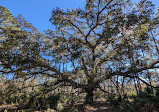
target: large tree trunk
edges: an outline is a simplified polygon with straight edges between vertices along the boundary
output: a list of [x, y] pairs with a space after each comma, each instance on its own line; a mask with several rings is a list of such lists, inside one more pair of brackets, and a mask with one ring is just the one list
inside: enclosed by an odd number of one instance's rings
[[85, 90], [87, 94], [85, 98], [85, 103], [83, 104], [89, 104], [93, 103], [93, 94], [94, 88], [89, 89]]

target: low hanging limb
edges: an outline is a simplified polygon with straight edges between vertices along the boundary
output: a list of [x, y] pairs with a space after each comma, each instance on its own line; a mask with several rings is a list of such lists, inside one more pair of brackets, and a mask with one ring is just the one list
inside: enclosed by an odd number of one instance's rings
[[102, 89], [101, 86], [98, 86], [98, 87], [101, 91], [105, 93], [109, 93], [109, 92]]
[[159, 87], [157, 87], [153, 86], [142, 79], [138, 77], [137, 76], [138, 79], [148, 86], [149, 86], [155, 89], [159, 89]]

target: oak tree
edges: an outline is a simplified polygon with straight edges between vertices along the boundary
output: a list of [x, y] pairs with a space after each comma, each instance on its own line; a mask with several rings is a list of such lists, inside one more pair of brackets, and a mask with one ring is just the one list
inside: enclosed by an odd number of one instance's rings
[[[154, 15], [154, 6], [150, 1], [142, 0], [137, 4], [133, 3], [128, 0], [86, 0], [86, 4], [84, 9], [68, 10], [65, 11], [61, 9], [57, 8], [52, 11], [52, 15], [49, 21], [56, 27], [55, 31], [48, 29], [45, 34], [41, 34], [37, 31], [32, 26], [28, 26], [27, 22], [21, 18], [17, 18], [15, 22], [6, 15], [7, 19], [1, 18], [1, 34], [4, 39], [1, 39], [1, 59], [1, 64], [3, 68], [0, 73], [13, 73], [18, 76], [24, 75], [27, 76], [38, 76], [40, 75], [49, 77], [52, 82], [47, 85], [50, 86], [58, 84], [80, 88], [87, 94], [85, 103], [91, 103], [93, 100], [93, 93], [96, 87], [102, 89], [100, 86], [104, 81], [116, 76], [130, 78], [136, 78], [148, 85], [152, 86], [143, 79], [146, 75], [148, 70], [159, 68], [158, 63], [159, 63], [158, 56], [158, 42], [156, 38], [158, 27], [159, 17]], [[6, 21], [14, 22], [14, 24], [8, 24]]]

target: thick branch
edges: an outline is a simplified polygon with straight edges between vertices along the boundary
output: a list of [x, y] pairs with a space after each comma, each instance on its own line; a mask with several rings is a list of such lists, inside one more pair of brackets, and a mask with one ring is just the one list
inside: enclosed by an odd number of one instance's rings
[[67, 20], [71, 25], [78, 29], [78, 30], [85, 38], [85, 35], [79, 27], [69, 20]]

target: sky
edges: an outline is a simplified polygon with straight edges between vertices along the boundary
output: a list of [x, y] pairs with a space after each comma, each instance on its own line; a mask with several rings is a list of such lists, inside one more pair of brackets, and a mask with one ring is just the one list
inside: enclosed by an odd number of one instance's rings
[[13, 15], [13, 16], [17, 17], [18, 14], [22, 14], [25, 18], [25, 19], [31, 23], [41, 32], [44, 30], [50, 29], [54, 28], [53, 27], [49, 21], [49, 20], [51, 16], [51, 12], [54, 8], [58, 7], [63, 9], [65, 10], [69, 8], [71, 9], [75, 9], [81, 7], [79, 8], [84, 8], [85, 0], [0, 0], [0, 5], [5, 7], [8, 8]]
[[[4, 6], [9, 9], [14, 16], [17, 17], [18, 14], [22, 14], [25, 18], [28, 21], [34, 25], [38, 30], [38, 31], [43, 32], [43, 31], [48, 29], [52, 29], [55, 27], [49, 22], [50, 16], [51, 18], [51, 13], [52, 9], [56, 8], [57, 7], [61, 8], [65, 10], [69, 8], [71, 9], [75, 9], [81, 7], [79, 8], [84, 8], [84, 5], [86, 0], [0, 0], [0, 5], [3, 6]], [[155, 5], [156, 3], [156, 8], [159, 7], [159, 0], [151, 0]]]

